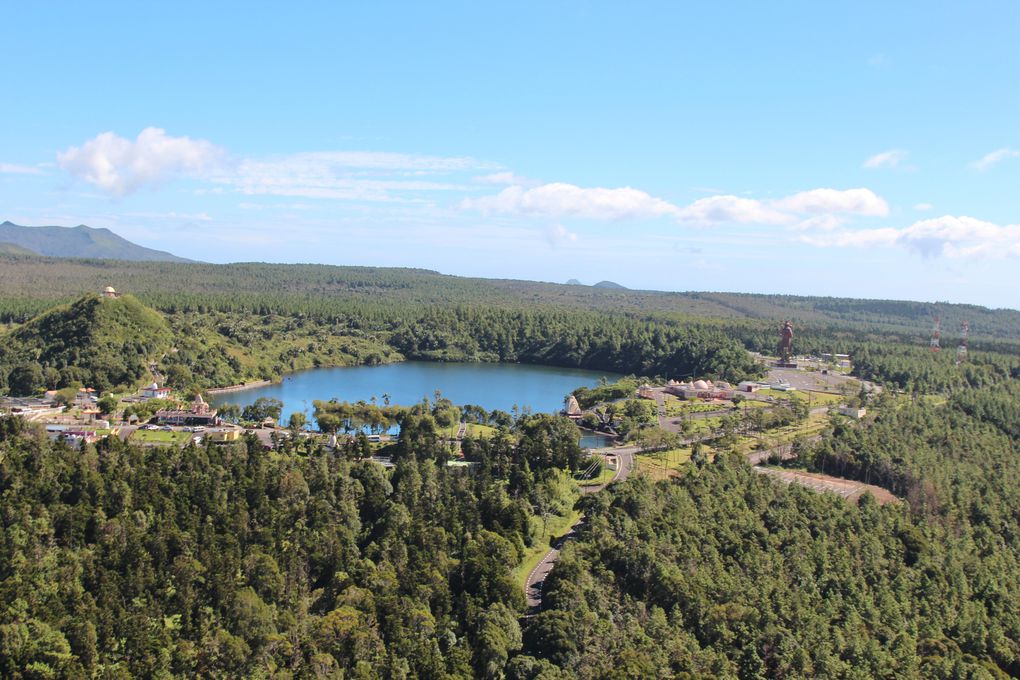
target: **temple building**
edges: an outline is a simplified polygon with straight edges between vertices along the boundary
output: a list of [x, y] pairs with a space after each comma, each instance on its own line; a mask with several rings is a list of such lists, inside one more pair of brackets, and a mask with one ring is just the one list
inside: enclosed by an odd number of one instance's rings
[[563, 411], [563, 414], [569, 418], [574, 419], [580, 419], [583, 415], [582, 410], [575, 396], [572, 394], [565, 399], [565, 403]]
[[195, 397], [190, 409], [165, 409], [157, 411], [156, 416], [158, 423], [163, 425], [192, 426], [196, 425], [211, 426], [218, 424], [217, 411], [209, 407], [200, 394]]

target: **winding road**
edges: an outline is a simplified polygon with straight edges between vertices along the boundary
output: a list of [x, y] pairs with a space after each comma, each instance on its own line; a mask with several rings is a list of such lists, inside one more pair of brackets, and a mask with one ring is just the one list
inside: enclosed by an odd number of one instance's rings
[[[584, 515], [573, 525], [567, 533], [557, 539], [555, 543], [528, 575], [525, 584], [525, 593], [529, 615], [536, 613], [541, 609], [543, 586], [546, 578], [553, 568], [565, 543], [574, 537], [576, 529], [584, 520]], [[634, 455], [639, 451], [639, 447], [621, 447], [619, 448], [599, 450], [592, 452], [596, 455], [615, 455], [617, 459], [617, 468], [614, 477], [605, 484], [596, 486], [584, 487], [582, 493], [588, 494], [600, 492], [613, 482], [624, 480], [630, 475], [635, 466]]]

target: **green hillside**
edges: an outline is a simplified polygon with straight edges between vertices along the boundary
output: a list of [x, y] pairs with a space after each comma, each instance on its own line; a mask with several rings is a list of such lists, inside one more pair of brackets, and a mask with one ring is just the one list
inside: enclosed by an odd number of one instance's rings
[[14, 244], [30, 252], [14, 254], [38, 254], [51, 257], [70, 258], [82, 257], [138, 261], [164, 261], [185, 262], [189, 261], [167, 252], [143, 247], [133, 243], [104, 228], [97, 229], [82, 225], [75, 227], [48, 226], [34, 227], [20, 226], [7, 221], [0, 224], [0, 242]]
[[0, 242], [0, 255], [23, 256], [29, 256], [38, 255], [38, 253], [17, 244], [6, 242]]
[[150, 360], [157, 359], [171, 346], [171, 331], [163, 317], [129, 295], [116, 298], [104, 298], [91, 293], [71, 304], [53, 309], [8, 333], [0, 346], [0, 385], [16, 395], [30, 394], [45, 388], [58, 388], [79, 383], [104, 391], [119, 386], [132, 386], [146, 379]]
[[[935, 307], [926, 302], [733, 293], [641, 291], [513, 280], [458, 277], [420, 269], [291, 264], [244, 263], [226, 264], [147, 262], [19, 257], [6, 259], [0, 267], [0, 322], [21, 322], [51, 307], [112, 283], [119, 289], [129, 290], [145, 303], [163, 312], [215, 309], [228, 312], [302, 314], [333, 318], [370, 308], [375, 315], [399, 315], [409, 308], [480, 306], [532, 310], [536, 308], [663, 317], [680, 320], [725, 319], [751, 325], [767, 335], [771, 347], [778, 321], [789, 318], [796, 322], [798, 340], [810, 326], [830, 337], [834, 332], [894, 333], [926, 346]], [[962, 320], [970, 320], [972, 343], [985, 338], [1015, 342], [1020, 336], [1020, 311], [991, 309], [973, 305], [939, 304], [944, 336], [949, 343]]]

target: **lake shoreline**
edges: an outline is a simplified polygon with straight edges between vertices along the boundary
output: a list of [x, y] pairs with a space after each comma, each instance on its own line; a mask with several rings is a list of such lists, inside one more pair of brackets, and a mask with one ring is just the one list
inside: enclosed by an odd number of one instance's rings
[[355, 403], [360, 400], [411, 406], [425, 399], [432, 400], [436, 392], [458, 405], [477, 405], [488, 411], [499, 410], [510, 413], [517, 409], [548, 413], [561, 411], [565, 396], [581, 386], [594, 387], [604, 378], [615, 380], [621, 377], [615, 373], [532, 364], [487, 362], [438, 362], [413, 360], [372, 365], [304, 369], [287, 374], [280, 381], [259, 381], [208, 392], [210, 405], [217, 407], [231, 402], [243, 408], [260, 397], [270, 397], [284, 402], [283, 418], [293, 412], [304, 412], [309, 416], [314, 402], [334, 399]]

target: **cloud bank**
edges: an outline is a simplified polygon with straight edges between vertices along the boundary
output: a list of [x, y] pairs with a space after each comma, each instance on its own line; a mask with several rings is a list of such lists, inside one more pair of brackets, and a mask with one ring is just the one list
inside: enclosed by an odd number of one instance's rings
[[494, 213], [523, 216], [566, 217], [600, 220], [644, 219], [668, 216], [679, 222], [706, 226], [724, 223], [777, 225], [793, 224], [808, 216], [843, 214], [863, 216], [886, 216], [889, 211], [888, 203], [867, 188], [843, 190], [821, 188], [795, 194], [777, 200], [765, 201], [731, 195], [718, 195], [704, 198], [682, 207], [633, 188], [587, 188], [565, 183], [551, 183], [529, 188], [517, 185], [508, 187], [495, 195], [462, 201], [462, 208], [487, 214]]
[[676, 214], [677, 208], [668, 202], [654, 197], [645, 192], [628, 187], [620, 188], [584, 188], [565, 183], [549, 183], [529, 189], [521, 186], [511, 186], [493, 196], [465, 200], [461, 205], [466, 209], [479, 211], [485, 214], [494, 213], [550, 217], [571, 217], [598, 220], [617, 220], [639, 218], [650, 218]]
[[148, 184], [158, 184], [178, 175], [203, 175], [222, 163], [226, 156], [224, 151], [209, 141], [168, 135], [163, 129], [150, 127], [141, 131], [134, 141], [119, 136], [112, 132], [104, 132], [89, 140], [79, 147], [73, 146], [58, 154], [57, 159], [60, 166], [74, 176], [85, 181], [114, 196], [123, 196], [133, 192]]
[[904, 248], [926, 257], [944, 256], [953, 258], [985, 256], [994, 257], [1020, 257], [1020, 225], [1000, 225], [970, 217], [945, 215], [941, 217], [916, 222], [905, 228], [883, 228], [867, 230], [855, 230], [829, 234], [803, 236], [802, 240], [817, 246], [828, 247], [860, 247], [893, 246]]

